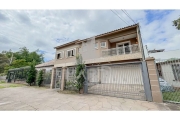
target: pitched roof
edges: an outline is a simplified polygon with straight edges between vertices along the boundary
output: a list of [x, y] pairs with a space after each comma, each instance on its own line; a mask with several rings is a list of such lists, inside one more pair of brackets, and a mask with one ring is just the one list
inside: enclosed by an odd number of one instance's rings
[[[139, 26], [138, 22], [137, 24], [132, 25], [121, 28], [108, 32], [97, 35], [94, 37], [96, 38], [104, 36], [115, 33], [120, 32], [120, 31], [132, 28]], [[86, 39], [79, 40], [79, 39], [71, 42], [60, 45], [61, 46], [53, 47], [56, 49], [57, 48], [64, 47], [64, 46], [76, 43], [79, 43], [87, 40], [90, 38], [86, 38]]]
[[43, 67], [53, 66], [54, 64], [54, 60], [52, 60], [41, 64], [39, 64], [35, 66], [36, 68]]

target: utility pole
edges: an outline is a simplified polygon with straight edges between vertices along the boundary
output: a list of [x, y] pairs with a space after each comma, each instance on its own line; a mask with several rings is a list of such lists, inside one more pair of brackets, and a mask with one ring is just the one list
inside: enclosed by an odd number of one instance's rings
[[146, 47], [147, 53], [149, 58], [149, 53], [147, 45], [145, 45]]

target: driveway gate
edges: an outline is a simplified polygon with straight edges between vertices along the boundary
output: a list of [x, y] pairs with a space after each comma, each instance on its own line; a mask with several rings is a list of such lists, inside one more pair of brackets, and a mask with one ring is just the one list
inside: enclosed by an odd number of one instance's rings
[[[87, 88], [88, 93], [104, 95], [119, 97], [135, 99], [144, 100], [148, 100], [147, 95], [151, 97], [150, 90], [149, 79], [147, 79], [145, 77], [146, 72], [145, 71], [143, 75], [143, 68], [141, 63], [136, 63], [132, 64], [128, 63], [130, 64], [115, 64], [107, 65], [95, 66], [87, 67]], [[147, 81], [143, 81], [143, 79], [146, 79], [146, 80]], [[145, 83], [147, 87], [144, 86]], [[146, 93], [145, 91], [146, 88]]]

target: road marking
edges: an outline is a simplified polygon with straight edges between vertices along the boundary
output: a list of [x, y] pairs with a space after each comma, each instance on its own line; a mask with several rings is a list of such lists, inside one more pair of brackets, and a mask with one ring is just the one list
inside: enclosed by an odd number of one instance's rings
[[4, 103], [0, 103], [0, 105], [2, 105], [11, 103], [13, 102], [2, 102]]

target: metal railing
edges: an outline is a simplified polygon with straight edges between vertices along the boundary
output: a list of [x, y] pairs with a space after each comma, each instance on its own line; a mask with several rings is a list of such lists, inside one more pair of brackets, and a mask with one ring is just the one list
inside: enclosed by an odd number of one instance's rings
[[105, 50], [102, 51], [102, 55], [103, 57], [110, 56], [120, 55], [129, 54], [140, 52], [140, 50], [138, 44], [134, 44], [132, 45], [121, 47], [114, 48]]
[[180, 103], [180, 58], [174, 58], [172, 59], [165, 59], [161, 60], [163, 59], [156, 60], [157, 71], [158, 73], [160, 86], [162, 93], [164, 102], [165, 101], [177, 103]]

